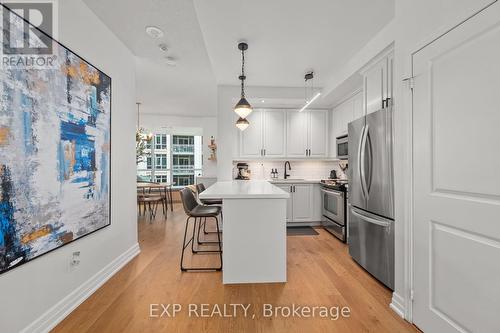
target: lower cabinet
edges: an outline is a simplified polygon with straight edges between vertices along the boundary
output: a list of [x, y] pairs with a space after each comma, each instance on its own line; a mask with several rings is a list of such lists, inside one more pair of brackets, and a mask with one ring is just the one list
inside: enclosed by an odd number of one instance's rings
[[287, 222], [294, 223], [312, 222], [319, 221], [318, 216], [318, 210], [321, 210], [320, 202], [316, 200], [315, 190], [319, 191], [319, 187], [315, 184], [306, 184], [302, 183], [292, 184], [274, 184], [286, 192], [290, 193], [290, 197], [287, 201]]

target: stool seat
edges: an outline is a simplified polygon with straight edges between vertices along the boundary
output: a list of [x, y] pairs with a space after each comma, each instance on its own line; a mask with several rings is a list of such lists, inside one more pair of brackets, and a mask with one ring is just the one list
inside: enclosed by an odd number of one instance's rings
[[190, 211], [190, 215], [194, 217], [215, 217], [219, 215], [221, 210], [221, 207], [217, 206], [203, 206], [199, 205], [194, 208]]

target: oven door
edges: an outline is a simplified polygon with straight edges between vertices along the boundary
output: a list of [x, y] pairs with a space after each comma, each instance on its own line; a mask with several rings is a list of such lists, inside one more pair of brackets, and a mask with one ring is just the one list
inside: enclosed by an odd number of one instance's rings
[[344, 197], [345, 193], [343, 192], [325, 189], [322, 189], [323, 212], [323, 216], [324, 216], [332, 220], [341, 225], [345, 225], [345, 212]]

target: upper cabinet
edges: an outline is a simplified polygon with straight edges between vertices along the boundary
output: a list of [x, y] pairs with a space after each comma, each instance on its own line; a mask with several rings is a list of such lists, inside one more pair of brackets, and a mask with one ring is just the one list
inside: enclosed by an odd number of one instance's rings
[[363, 106], [363, 95], [361, 91], [360, 91], [349, 98], [340, 104], [333, 108], [332, 113], [332, 124], [331, 122], [332, 134], [330, 140], [330, 157], [337, 157], [336, 144], [336, 138], [340, 136], [348, 135], [348, 124], [352, 121], [361, 117], [364, 115]]
[[302, 112], [295, 110], [269, 109], [256, 109], [247, 118], [251, 125], [244, 131], [240, 132], [239, 148], [240, 154], [240, 158], [251, 159], [307, 158], [314, 159], [328, 158], [328, 149], [329, 115], [327, 110], [306, 110]]
[[364, 113], [367, 114], [374, 112], [391, 105], [393, 94], [393, 70], [394, 66], [393, 61], [393, 53], [391, 52], [388, 54], [383, 56], [372, 64], [371, 64], [362, 72], [363, 78], [364, 104]]
[[308, 145], [308, 112], [289, 111], [287, 114], [287, 156], [297, 158], [301, 158], [306, 156]]
[[316, 158], [325, 158], [328, 154], [328, 112], [325, 110], [309, 110], [308, 139], [309, 157]]
[[286, 136], [286, 112], [283, 110], [276, 110], [268, 109], [263, 112], [263, 148], [264, 157], [271, 158], [275, 158], [284, 157], [286, 152], [285, 144]]
[[251, 125], [244, 131], [240, 132], [240, 156], [246, 158], [279, 158], [285, 156], [285, 148], [286, 114], [284, 110], [268, 109], [259, 109], [253, 111], [247, 118]]
[[247, 158], [259, 158], [263, 156], [263, 129], [262, 110], [254, 110], [247, 118], [251, 125], [245, 130], [240, 132], [240, 156]]
[[328, 156], [328, 111], [324, 110], [309, 110], [301, 112], [293, 110], [287, 112], [287, 157], [298, 158], [324, 158]]

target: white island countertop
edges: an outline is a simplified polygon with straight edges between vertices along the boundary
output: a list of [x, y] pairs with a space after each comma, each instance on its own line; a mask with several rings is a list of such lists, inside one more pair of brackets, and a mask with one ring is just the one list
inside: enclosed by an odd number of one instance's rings
[[200, 199], [279, 199], [285, 199], [289, 198], [289, 194], [276, 186], [265, 180], [236, 180], [232, 181], [227, 181], [217, 182], [208, 188], [199, 195]]

